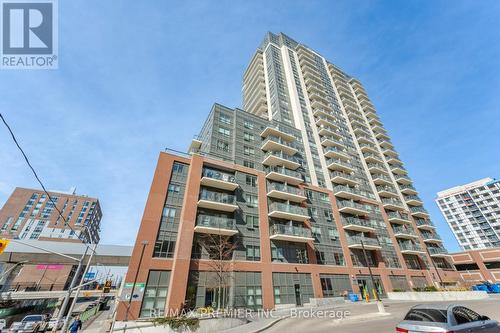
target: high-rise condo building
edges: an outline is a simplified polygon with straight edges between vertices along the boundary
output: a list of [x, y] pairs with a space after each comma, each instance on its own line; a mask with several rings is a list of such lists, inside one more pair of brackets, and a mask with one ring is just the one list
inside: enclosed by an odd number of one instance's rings
[[[395, 289], [405, 290], [431, 285], [457, 284], [458, 278], [432, 222], [361, 83], [309, 48], [284, 35], [268, 33], [252, 58], [243, 77], [243, 110], [214, 105], [198, 136], [193, 140], [185, 156], [165, 151], [160, 154], [126, 280], [124, 295], [131, 295], [133, 282], [137, 280], [132, 302], [120, 302], [118, 319], [153, 316], [184, 307], [237, 307], [270, 309], [287, 305], [309, 303], [312, 298], [333, 297], [353, 292], [362, 293], [376, 289], [382, 295]], [[369, 274], [369, 266], [374, 274], [374, 287]]]
[[[10, 196], [0, 211], [0, 237], [4, 238], [49, 240], [54, 241], [99, 243], [99, 233], [102, 214], [98, 199], [76, 194], [74, 190], [67, 192], [50, 191], [51, 202], [44, 191], [34, 189], [16, 188]], [[66, 221], [62, 219], [57, 211], [57, 207]]]
[[492, 247], [500, 247], [500, 181], [492, 178], [485, 178], [477, 181], [438, 192], [436, 202], [443, 215], [453, 232], [462, 250], [481, 249]]

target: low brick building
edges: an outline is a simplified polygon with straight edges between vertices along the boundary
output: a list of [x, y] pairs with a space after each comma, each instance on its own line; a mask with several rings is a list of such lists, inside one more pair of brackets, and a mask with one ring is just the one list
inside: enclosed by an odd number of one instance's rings
[[466, 283], [473, 284], [484, 281], [487, 281], [493, 283], [500, 283], [500, 247], [493, 248], [477, 250], [473, 250], [462, 252], [452, 254], [453, 263], [462, 278]]

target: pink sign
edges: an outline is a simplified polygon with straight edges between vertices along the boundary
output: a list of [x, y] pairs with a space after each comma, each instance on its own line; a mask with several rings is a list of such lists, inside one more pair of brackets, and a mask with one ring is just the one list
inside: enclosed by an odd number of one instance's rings
[[52, 264], [46, 265], [40, 264], [36, 266], [37, 271], [38, 270], [61, 270], [64, 266], [65, 265], [56, 264]]

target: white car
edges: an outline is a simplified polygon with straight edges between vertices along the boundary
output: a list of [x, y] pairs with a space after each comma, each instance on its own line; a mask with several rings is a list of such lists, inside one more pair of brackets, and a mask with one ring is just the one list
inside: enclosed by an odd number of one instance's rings
[[0, 333], [6, 328], [6, 320], [4, 319], [0, 319]]
[[[47, 326], [47, 330], [50, 331], [54, 328], [55, 328], [57, 322], [57, 318], [53, 318], [51, 319], [50, 319]], [[57, 325], [57, 330], [58, 330], [62, 329], [63, 323], [64, 325], [65, 318], [62, 318]]]

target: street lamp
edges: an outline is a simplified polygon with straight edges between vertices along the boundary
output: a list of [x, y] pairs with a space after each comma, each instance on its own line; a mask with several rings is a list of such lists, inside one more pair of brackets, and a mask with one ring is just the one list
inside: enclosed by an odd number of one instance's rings
[[376, 299], [377, 306], [380, 313], [385, 313], [385, 309], [383, 305], [381, 300], [380, 300], [377, 288], [375, 287], [375, 283], [371, 268], [371, 266], [368, 260], [368, 258], [364, 244], [362, 237], [361, 240], [361, 244], [364, 257], [368, 267], [369, 273], [371, 280]]

